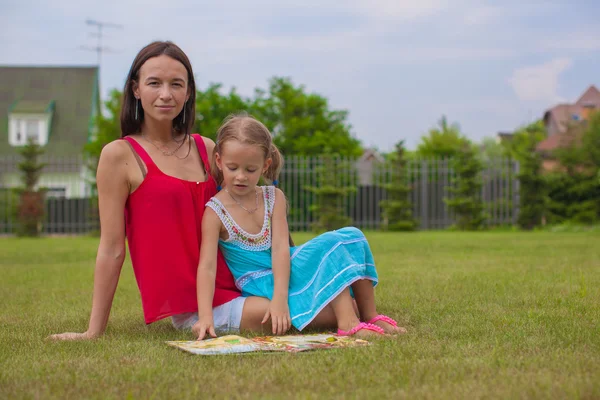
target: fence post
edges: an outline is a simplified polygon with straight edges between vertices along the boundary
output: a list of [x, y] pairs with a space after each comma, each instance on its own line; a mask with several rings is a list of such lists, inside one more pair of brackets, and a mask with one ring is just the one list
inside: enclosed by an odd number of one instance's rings
[[422, 225], [421, 223], [423, 229], [428, 229], [429, 227], [428, 199], [427, 187], [428, 181], [428, 169], [427, 160], [422, 160], [421, 165], [421, 207]]
[[513, 195], [513, 205], [512, 209], [513, 209], [512, 221], [513, 225], [517, 224], [520, 207], [520, 187], [519, 174], [520, 166], [518, 160], [513, 160], [513, 168], [514, 172], [513, 179], [513, 188], [514, 186]]

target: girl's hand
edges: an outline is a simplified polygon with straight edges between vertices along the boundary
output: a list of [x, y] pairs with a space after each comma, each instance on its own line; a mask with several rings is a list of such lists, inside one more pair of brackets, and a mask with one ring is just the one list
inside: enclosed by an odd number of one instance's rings
[[192, 328], [192, 332], [197, 336], [197, 340], [203, 340], [207, 334], [211, 337], [216, 338], [217, 336], [214, 329], [214, 321], [212, 317], [206, 317], [204, 318], [200, 318], [199, 321], [194, 324]]
[[87, 340], [97, 339], [101, 335], [95, 335], [91, 334], [87, 332], [79, 333], [69, 332], [58, 334], [54, 334], [47, 337], [48, 340], [64, 341]]
[[272, 323], [272, 333], [275, 335], [281, 335], [285, 333], [290, 329], [291, 325], [291, 321], [289, 309], [287, 299], [283, 300], [273, 299], [270, 303], [269, 307], [262, 321], [262, 324], [266, 323], [270, 316]]

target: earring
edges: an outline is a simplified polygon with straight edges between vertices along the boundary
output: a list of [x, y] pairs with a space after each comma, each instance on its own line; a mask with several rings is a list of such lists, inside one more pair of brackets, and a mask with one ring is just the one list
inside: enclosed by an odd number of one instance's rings
[[135, 119], [138, 120], [138, 109], [139, 99], [136, 99], [135, 114]]
[[185, 123], [185, 113], [186, 109], [187, 101], [184, 103], [183, 118], [182, 123]]

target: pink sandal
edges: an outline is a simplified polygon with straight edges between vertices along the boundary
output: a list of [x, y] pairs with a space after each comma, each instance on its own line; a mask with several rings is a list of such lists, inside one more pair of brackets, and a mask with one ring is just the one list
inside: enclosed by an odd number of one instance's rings
[[395, 327], [399, 326], [398, 325], [396, 321], [389, 317], [385, 315], [378, 315], [366, 323], [371, 324], [375, 324], [375, 322], [382, 321], [387, 323]]
[[376, 325], [369, 323], [362, 322], [350, 330], [348, 331], [344, 331], [340, 329], [338, 329], [337, 334], [339, 336], [349, 336], [353, 335], [359, 331], [363, 329], [369, 330], [381, 334], [385, 334], [384, 330], [380, 327]]

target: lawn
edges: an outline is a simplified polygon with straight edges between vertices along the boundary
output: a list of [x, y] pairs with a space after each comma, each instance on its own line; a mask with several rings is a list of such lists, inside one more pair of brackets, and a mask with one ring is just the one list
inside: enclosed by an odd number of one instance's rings
[[[410, 333], [393, 339], [379, 339], [366, 348], [291, 354], [197, 357], [164, 345], [165, 340], [193, 339], [190, 333], [174, 331], [167, 319], [146, 327], [143, 322], [140, 299], [129, 261], [124, 266], [106, 336], [93, 342], [50, 343], [43, 339], [51, 333], [85, 330], [90, 310], [94, 261], [97, 238], [0, 239], [0, 398], [370, 398], [512, 398], [567, 398], [600, 399], [600, 233], [530, 233], [496, 232], [477, 233], [425, 232], [412, 234], [367, 233], [379, 268], [380, 284], [376, 290], [379, 310], [397, 319]], [[306, 235], [295, 235], [296, 243], [310, 238]]]

